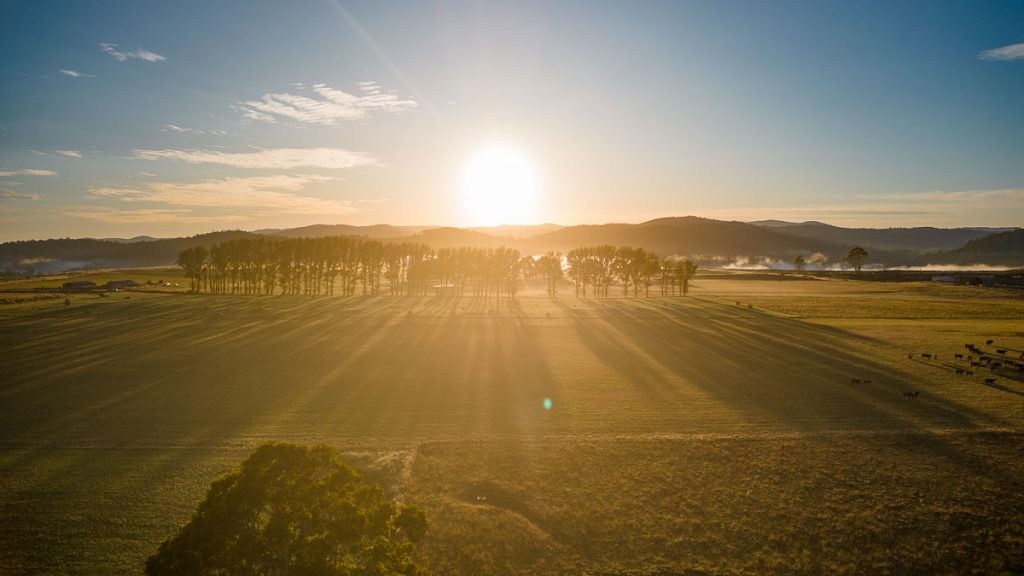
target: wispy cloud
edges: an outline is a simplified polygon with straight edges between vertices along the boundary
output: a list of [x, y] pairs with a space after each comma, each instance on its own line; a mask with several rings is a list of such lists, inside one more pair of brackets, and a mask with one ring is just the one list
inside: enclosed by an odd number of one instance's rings
[[1001, 61], [1011, 61], [1024, 59], [1024, 43], [1019, 43], [997, 48], [983, 51], [979, 53], [979, 58], [984, 60]]
[[932, 202], [963, 202], [1009, 200], [1019, 200], [1024, 201], [1024, 188], [1010, 188], [1006, 189], [978, 190], [944, 191], [934, 191], [899, 193], [876, 195], [859, 195], [857, 198], [873, 200], [886, 200]]
[[120, 62], [124, 62], [130, 59], [137, 59], [149, 62], [161, 62], [167, 59], [165, 56], [140, 48], [130, 51], [123, 51], [119, 49], [117, 44], [109, 43], [100, 43], [99, 46], [101, 50]]
[[877, 226], [881, 224], [900, 226], [939, 226], [952, 227], [975, 226], [1012, 226], [1024, 221], [1024, 188], [1005, 189], [913, 192], [882, 194], [860, 194], [846, 197], [844, 203], [753, 207], [741, 209], [710, 209], [699, 211], [702, 216], [743, 220], [781, 219], [794, 221], [821, 220], [838, 225]]
[[310, 168], [349, 169], [362, 166], [371, 166], [380, 165], [377, 160], [365, 154], [332, 148], [281, 148], [261, 150], [254, 152], [242, 152], [236, 153], [207, 150], [186, 149], [182, 150], [168, 149], [159, 150], [141, 149], [134, 151], [134, 158], [149, 160], [172, 160], [190, 163], [209, 163], [244, 168], [275, 169]]
[[263, 95], [261, 99], [244, 102], [241, 107], [243, 115], [249, 119], [273, 123], [282, 118], [308, 124], [335, 125], [340, 123], [364, 119], [377, 112], [393, 113], [397, 114], [416, 108], [419, 104], [413, 100], [401, 98], [393, 92], [386, 92], [375, 82], [358, 82], [359, 94], [353, 94], [329, 87], [325, 84], [315, 84], [310, 89], [301, 88], [309, 95], [282, 93], [268, 93]]
[[57, 176], [56, 172], [50, 170], [36, 169], [19, 169], [15, 170], [0, 170], [0, 177], [7, 177], [24, 175], [29, 176]]
[[4, 190], [0, 192], [0, 198], [15, 200], [28, 200], [32, 201], [39, 200], [40, 196], [36, 194], [18, 192], [14, 190]]
[[71, 206], [62, 210], [61, 214], [66, 217], [86, 219], [111, 224], [140, 224], [163, 223], [217, 223], [238, 222], [247, 220], [246, 216], [236, 215], [213, 215], [195, 214], [186, 209], [115, 209], [81, 206]]
[[207, 129], [203, 129], [183, 127], [168, 123], [162, 131], [168, 131], [180, 133], [184, 133], [198, 135], [224, 135], [227, 133], [223, 130]]
[[330, 215], [348, 214], [360, 211], [347, 202], [295, 194], [310, 184], [331, 181], [332, 178], [308, 175], [276, 175], [256, 177], [232, 177], [185, 183], [155, 182], [131, 187], [98, 187], [90, 189], [90, 198], [95, 199], [115, 199], [125, 202], [134, 202], [158, 203], [176, 207], [200, 208], [204, 209], [227, 208], [263, 215], [272, 214], [297, 214]]
[[75, 150], [56, 150], [56, 153], [66, 157], [73, 158], [81, 158], [83, 154], [79, 151]]
[[90, 74], [86, 74], [75, 70], [67, 69], [60, 69], [58, 72], [66, 76], [74, 78], [95, 78], [95, 75]]

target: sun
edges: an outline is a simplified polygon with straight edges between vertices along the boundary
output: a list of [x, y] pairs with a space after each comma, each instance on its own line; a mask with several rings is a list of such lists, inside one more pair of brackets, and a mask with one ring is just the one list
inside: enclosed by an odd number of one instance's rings
[[495, 226], [503, 224], [526, 224], [535, 222], [535, 207], [538, 191], [538, 185], [535, 171], [528, 157], [512, 145], [496, 144], [478, 149], [467, 161], [463, 170], [460, 189], [462, 206], [466, 221], [472, 225], [481, 226]]

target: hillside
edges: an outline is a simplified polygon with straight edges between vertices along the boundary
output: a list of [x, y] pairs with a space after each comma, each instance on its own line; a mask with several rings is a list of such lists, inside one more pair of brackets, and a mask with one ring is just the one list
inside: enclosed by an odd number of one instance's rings
[[152, 266], [173, 264], [181, 251], [192, 246], [201, 245], [209, 246], [215, 243], [241, 237], [255, 236], [252, 232], [238, 231], [220, 231], [190, 237], [163, 239], [140, 242], [130, 242], [89, 239], [55, 239], [8, 242], [0, 244], [0, 270], [9, 272], [42, 274], [47, 273], [58, 273], [79, 268], [107, 268]]
[[327, 225], [319, 224], [289, 229], [266, 229], [253, 231], [254, 234], [289, 237], [307, 237], [311, 238], [333, 236], [359, 236], [377, 239], [392, 239], [422, 232], [426, 227], [394, 226], [383, 224], [364, 226], [358, 226], [342, 224]]
[[[577, 246], [604, 244], [640, 246], [664, 255], [680, 254], [722, 258], [745, 257], [767, 257], [788, 261], [797, 255], [819, 252], [831, 260], [842, 258], [848, 252], [848, 247], [840, 244], [786, 234], [775, 230], [740, 222], [720, 221], [689, 216], [687, 217], [661, 218], [638, 224], [614, 224], [575, 226], [562, 229], [530, 239], [528, 246], [535, 250], [567, 250]], [[895, 255], [885, 254], [893, 261], [899, 259]]]
[[[930, 264], [1024, 265], [1023, 229], [978, 236], [985, 229], [846, 229], [819, 223], [790, 224], [779, 221], [752, 223], [721, 221], [689, 216], [656, 219], [638, 224], [619, 223], [562, 227], [553, 225], [482, 228], [316, 225], [293, 229], [215, 232], [186, 238], [168, 238], [129, 242], [119, 239], [61, 239], [21, 241], [0, 244], [0, 270], [12, 273], [54, 273], [81, 268], [149, 266], [173, 264], [180, 250], [197, 245], [208, 245], [233, 238], [260, 235], [287, 237], [357, 236], [395, 242], [418, 242], [437, 248], [465, 246], [510, 246], [528, 255], [554, 250], [565, 252], [580, 246], [605, 244], [642, 247], [662, 255], [685, 255], [696, 258], [705, 266], [790, 263], [796, 255], [821, 254], [827, 264], [842, 260], [851, 246], [861, 245], [869, 249], [869, 263], [890, 266], [916, 266]], [[971, 238], [953, 249], [943, 250], [906, 249], [905, 245], [945, 245], [960, 236]], [[827, 230], [819, 234], [808, 230]]]
[[932, 260], [939, 263], [960, 264], [983, 264], [1013, 266], [1024, 265], [1024, 228], [993, 234], [970, 241], [960, 248], [932, 255]]
[[813, 221], [798, 223], [793, 223], [776, 220], [766, 220], [750, 223], [757, 226], [800, 237], [845, 245], [859, 245], [869, 248], [893, 250], [911, 250], [919, 252], [942, 250], [950, 250], [961, 247], [966, 243], [993, 233], [1011, 230], [1006, 228], [953, 228], [949, 229], [928, 227], [872, 229], [868, 228], [845, 228]]

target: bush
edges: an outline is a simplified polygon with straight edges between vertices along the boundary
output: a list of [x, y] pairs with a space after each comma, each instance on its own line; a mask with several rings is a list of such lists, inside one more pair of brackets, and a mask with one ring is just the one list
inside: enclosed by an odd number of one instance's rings
[[384, 497], [380, 488], [363, 482], [357, 472], [340, 460], [335, 451], [325, 446], [309, 447], [285, 443], [271, 443], [258, 447], [239, 467], [213, 482], [206, 497], [188, 523], [161, 544], [156, 553], [147, 560], [145, 568], [148, 575], [181, 574], [303, 574], [384, 576], [389, 575], [422, 575], [426, 572], [412, 561], [414, 546], [427, 529], [426, 515], [416, 507], [399, 506]]

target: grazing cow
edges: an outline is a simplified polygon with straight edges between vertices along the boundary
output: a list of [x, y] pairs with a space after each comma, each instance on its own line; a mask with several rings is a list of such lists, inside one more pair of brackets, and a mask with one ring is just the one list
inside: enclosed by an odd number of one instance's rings
[[975, 375], [973, 371], [967, 370], [966, 371], [966, 375], [969, 376], [973, 376]]
[[992, 345], [994, 341], [993, 339], [990, 339], [986, 340], [986, 345]]
[[963, 359], [963, 354], [957, 353], [955, 355], [954, 353], [954, 358], [957, 359]]
[[995, 384], [995, 378], [985, 378], [984, 380], [985, 384]]
[[922, 353], [921, 356], [925, 359], [930, 359], [932, 358], [932, 354], [928, 353]]
[[955, 371], [957, 375], [964, 375], [965, 372], [964, 369], [958, 368]]
[[998, 354], [1005, 355], [1007, 351], [1006, 349], [996, 349], [996, 351]]
[[863, 380], [859, 379], [851, 379], [851, 384], [861, 384]]
[[920, 393], [920, 391], [909, 392], [908, 390], [908, 392], [904, 392], [903, 395], [906, 398], [917, 398]]
[[994, 370], [1001, 367], [1003, 363], [999, 362], [992, 362], [990, 366], [992, 370]]
[[872, 382], [872, 381], [868, 379], [864, 379], [863, 382], [863, 384], [871, 384]]
[[980, 368], [982, 363], [973, 361], [970, 364], [970, 366], [976, 368]]
[[973, 355], [967, 355], [966, 359], [969, 361], [974, 359]]
[[913, 353], [909, 353], [907, 357], [909, 358], [907, 359], [913, 359]]
[[969, 350], [973, 350], [975, 346], [974, 344], [969, 343], [964, 345], [965, 349]]

